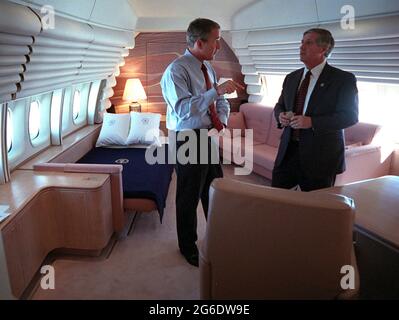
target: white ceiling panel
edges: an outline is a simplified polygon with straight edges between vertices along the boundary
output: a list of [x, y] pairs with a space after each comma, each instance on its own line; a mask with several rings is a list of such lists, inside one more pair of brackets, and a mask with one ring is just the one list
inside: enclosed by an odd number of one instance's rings
[[123, 29], [134, 30], [136, 27], [137, 18], [133, 7], [128, 0], [96, 0], [95, 4], [90, 20], [92, 22]]
[[55, 11], [74, 17], [85, 20], [89, 19], [95, 2], [95, 0], [83, 0], [85, 1], [79, 0], [29, 0], [29, 2], [38, 6], [50, 5], [54, 7]]
[[[361, 0], [337, 0], [333, 1], [317, 0], [317, 4], [319, 15], [321, 21], [328, 21], [339, 20], [349, 12], [343, 7], [348, 5], [352, 6], [354, 10], [355, 20], [356, 22], [356, 17], [364, 17], [368, 16], [384, 14], [388, 13], [399, 12], [399, 0], [375, 0], [371, 1]], [[341, 9], [343, 9], [343, 13], [341, 13]]]
[[138, 31], [183, 31], [187, 29], [189, 22], [198, 17], [208, 18], [214, 20], [220, 24], [223, 30], [231, 30], [231, 19], [234, 14], [246, 6], [253, 3], [258, 2], [253, 0], [195, 0], [130, 0], [138, 17], [137, 28]]

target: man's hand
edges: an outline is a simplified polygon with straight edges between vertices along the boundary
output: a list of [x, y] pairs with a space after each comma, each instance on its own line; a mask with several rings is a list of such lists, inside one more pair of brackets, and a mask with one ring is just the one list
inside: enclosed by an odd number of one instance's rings
[[220, 95], [228, 94], [232, 93], [238, 89], [244, 90], [246, 88], [244, 87], [238, 83], [232, 80], [229, 80], [219, 85], [216, 85], [216, 89], [217, 93], [220, 97]]
[[299, 115], [292, 117], [290, 122], [289, 123], [290, 126], [294, 129], [308, 129], [312, 127], [312, 121], [311, 117]]
[[289, 111], [290, 112], [281, 112], [279, 115], [279, 121], [282, 126], [285, 127], [290, 125], [290, 121], [294, 115], [293, 112]]

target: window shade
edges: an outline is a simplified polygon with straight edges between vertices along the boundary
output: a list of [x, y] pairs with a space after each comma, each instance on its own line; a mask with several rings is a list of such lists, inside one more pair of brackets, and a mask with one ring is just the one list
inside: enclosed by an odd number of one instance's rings
[[0, 2], [0, 90], [0, 103], [11, 100], [17, 92], [20, 83], [22, 79], [21, 75], [25, 70], [23, 65], [28, 61], [26, 56], [30, 54], [34, 36], [40, 33], [41, 26], [40, 22], [35, 14], [29, 8], [9, 2]]
[[126, 47], [134, 46], [134, 36], [132, 32], [113, 30], [90, 25], [63, 17], [57, 16], [55, 20], [56, 28], [41, 29], [40, 12], [35, 9], [36, 14], [28, 7], [8, 2], [0, 2], [0, 103], [10, 100], [38, 94], [48, 91], [52, 85], [56, 87], [67, 86], [83, 81], [107, 79], [119, 72], [119, 67], [123, 62], [123, 58], [129, 51]]
[[[339, 23], [324, 24], [319, 26], [331, 31], [335, 39], [335, 47], [328, 59], [328, 63], [338, 68], [354, 73], [359, 81], [365, 81], [391, 83], [399, 83], [399, 28], [399, 15], [356, 20], [356, 28], [352, 30], [342, 30]], [[299, 60], [299, 51], [300, 43], [304, 31], [314, 26], [307, 27], [297, 27], [274, 30], [241, 31], [233, 33], [233, 46], [241, 64], [245, 83], [249, 85], [250, 101], [258, 103], [261, 99], [259, 80], [259, 74], [287, 74], [299, 68], [303, 67], [303, 63]]]

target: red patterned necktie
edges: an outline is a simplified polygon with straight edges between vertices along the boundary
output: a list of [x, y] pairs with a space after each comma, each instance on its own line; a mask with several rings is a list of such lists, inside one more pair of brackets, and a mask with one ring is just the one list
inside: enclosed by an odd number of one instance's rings
[[[211, 120], [213, 126], [216, 130], [220, 131], [223, 129], [223, 125], [218, 116], [217, 113], [215, 105], [215, 103], [212, 103], [209, 107], [209, 109], [208, 109]], [[210, 80], [209, 77], [206, 66], [203, 64], [202, 63], [201, 69], [204, 75], [205, 80], [206, 84], [206, 89], [209, 90], [212, 88], [212, 85]]]
[[[311, 73], [310, 69], [306, 74], [304, 79], [301, 84], [296, 96], [295, 105], [294, 111], [295, 115], [301, 115], [303, 114], [304, 106], [308, 89], [310, 80]], [[299, 135], [300, 129], [293, 129], [293, 133], [292, 133], [294, 141], [295, 140], [299, 140]]]

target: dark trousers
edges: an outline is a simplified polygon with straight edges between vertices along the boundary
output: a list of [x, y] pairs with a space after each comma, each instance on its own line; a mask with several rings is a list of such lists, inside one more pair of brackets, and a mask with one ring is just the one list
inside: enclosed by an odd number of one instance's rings
[[[200, 164], [199, 132], [196, 130], [198, 140], [197, 147], [197, 164], [190, 163], [184, 164], [180, 163], [178, 158], [175, 166], [177, 177], [176, 202], [176, 220], [179, 248], [184, 254], [197, 253], [198, 251], [196, 244], [197, 238], [197, 207], [200, 199], [202, 204], [206, 218], [207, 218], [209, 199], [209, 187], [214, 178], [218, 178], [223, 177], [223, 172], [220, 163], [215, 164], [211, 164], [211, 153], [212, 143], [210, 138], [208, 138], [208, 163], [204, 164]], [[188, 138], [186, 141], [176, 141], [176, 145], [177, 155], [180, 147], [187, 142]]]
[[294, 141], [290, 141], [284, 158], [281, 164], [273, 169], [272, 180], [272, 187], [290, 189], [298, 185], [299, 185], [302, 191], [310, 191], [334, 186], [336, 175], [329, 175], [321, 177], [313, 176], [305, 173], [301, 170], [301, 166], [299, 154], [299, 143]]

